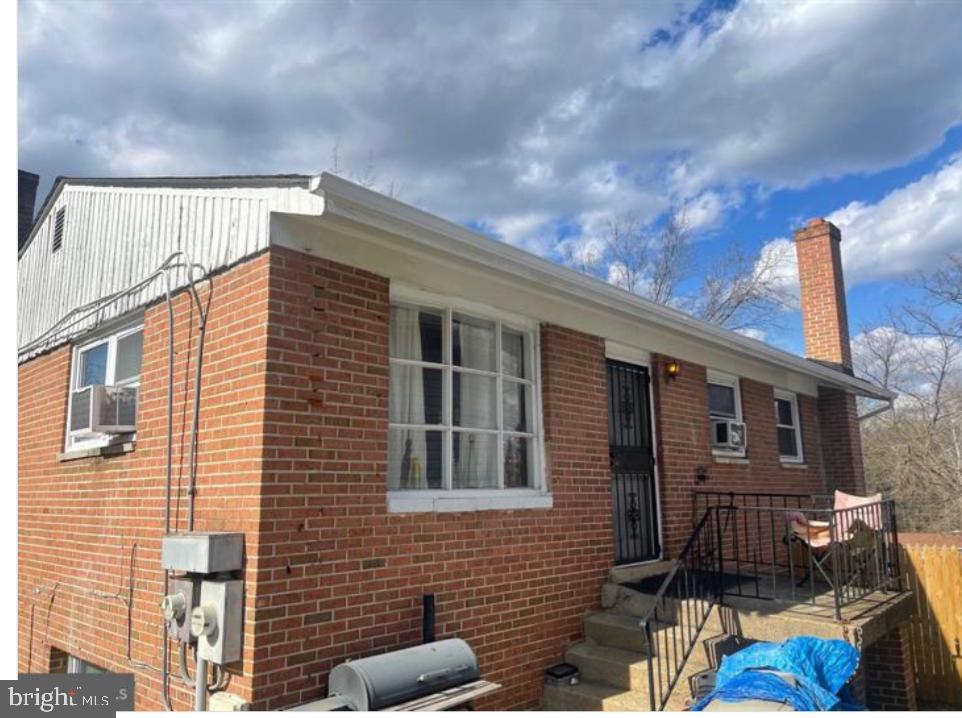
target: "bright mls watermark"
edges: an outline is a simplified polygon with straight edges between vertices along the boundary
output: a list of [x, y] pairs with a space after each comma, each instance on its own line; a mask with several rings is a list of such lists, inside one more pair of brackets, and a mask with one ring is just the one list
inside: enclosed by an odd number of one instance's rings
[[134, 711], [134, 676], [129, 674], [61, 674], [24, 674], [16, 681], [2, 681], [0, 705], [7, 707], [0, 714], [15, 716], [56, 716], [61, 715], [84, 716], [113, 716], [119, 711]]

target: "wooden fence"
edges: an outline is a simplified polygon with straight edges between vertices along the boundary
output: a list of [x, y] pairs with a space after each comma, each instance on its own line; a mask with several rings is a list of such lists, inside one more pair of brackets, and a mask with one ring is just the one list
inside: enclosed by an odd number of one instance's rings
[[931, 538], [927, 535], [909, 535], [902, 537], [903, 565], [909, 588], [915, 593], [917, 612], [911, 623], [910, 630], [914, 658], [918, 697], [924, 703], [962, 708], [962, 542], [948, 537]]

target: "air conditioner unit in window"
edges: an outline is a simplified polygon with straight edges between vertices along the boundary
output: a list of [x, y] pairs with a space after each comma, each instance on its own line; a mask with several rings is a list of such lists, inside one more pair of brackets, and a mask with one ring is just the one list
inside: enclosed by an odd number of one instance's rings
[[745, 448], [747, 441], [746, 428], [745, 423], [731, 420], [712, 419], [712, 442], [713, 448], [728, 450], [741, 450]]
[[136, 428], [136, 419], [138, 396], [138, 389], [134, 387], [121, 387], [101, 385], [91, 385], [73, 393], [71, 407], [71, 417], [70, 426], [71, 432], [120, 434], [134, 432]]

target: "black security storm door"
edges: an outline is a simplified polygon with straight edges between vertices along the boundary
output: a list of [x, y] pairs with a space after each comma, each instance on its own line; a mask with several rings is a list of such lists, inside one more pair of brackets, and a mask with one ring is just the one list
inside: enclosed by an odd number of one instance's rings
[[609, 442], [613, 499], [613, 516], [616, 564], [625, 564], [657, 559], [660, 553], [658, 515], [655, 479], [655, 466], [650, 395], [650, 382], [648, 368], [613, 360], [607, 360], [609, 423]]

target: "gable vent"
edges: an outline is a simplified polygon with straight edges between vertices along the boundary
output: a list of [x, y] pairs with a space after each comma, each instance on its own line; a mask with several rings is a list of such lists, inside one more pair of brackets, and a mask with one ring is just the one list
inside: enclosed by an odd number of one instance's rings
[[61, 249], [63, 240], [65, 220], [65, 208], [60, 208], [56, 214], [54, 227], [54, 231], [52, 245], [52, 253], [54, 253]]

